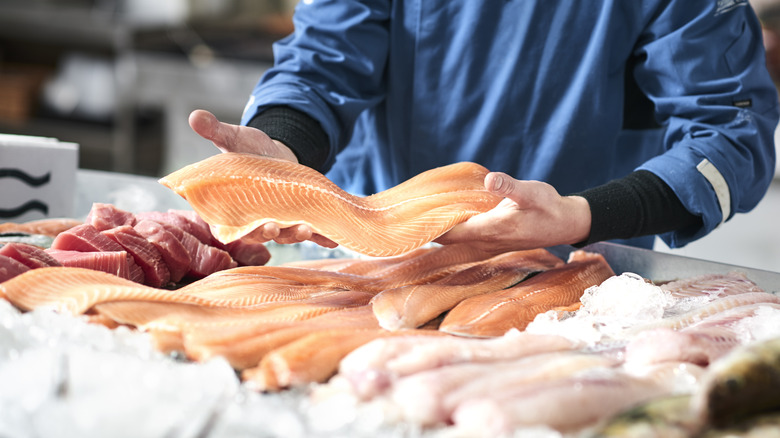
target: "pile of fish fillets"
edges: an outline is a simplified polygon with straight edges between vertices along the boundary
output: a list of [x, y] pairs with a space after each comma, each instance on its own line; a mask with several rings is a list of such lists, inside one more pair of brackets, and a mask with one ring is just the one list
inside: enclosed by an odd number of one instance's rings
[[[511, 330], [501, 336], [488, 339], [427, 337], [378, 339], [356, 349], [340, 362], [338, 373], [326, 384], [315, 389], [314, 398], [326, 404], [346, 398], [381, 406], [389, 420], [454, 431], [453, 436], [523, 436], [523, 430], [531, 436], [720, 436], [754, 426], [758, 415], [774, 412], [774, 425], [780, 408], [780, 397], [775, 389], [780, 380], [780, 297], [763, 291], [743, 275], [738, 273], [702, 276], [657, 286], [631, 273], [613, 277], [582, 295], [582, 307], [575, 312], [548, 312], [540, 315], [522, 331]], [[539, 428], [549, 430], [549, 435], [540, 434]]]
[[[659, 423], [685, 437], [711, 431], [724, 418], [735, 422], [780, 405], [777, 395], [767, 394], [763, 384], [749, 386], [752, 397], [734, 397], [734, 376], [747, 383], [778, 378], [777, 364], [765, 364], [767, 354], [748, 354], [746, 349], [777, 351], [771, 342], [780, 332], [780, 298], [762, 290], [741, 273], [697, 277], [659, 285], [632, 274], [616, 275], [600, 255], [576, 250], [564, 261], [544, 250], [487, 253], [465, 245], [426, 246], [395, 257], [310, 260], [276, 266], [229, 266], [173, 287], [154, 286], [101, 270], [67, 266], [33, 268], [0, 283], [0, 296], [22, 311], [48, 308], [109, 327], [148, 332], [157, 350], [203, 363], [215, 358], [226, 360], [252, 389], [271, 393], [293, 388], [310, 390], [311, 402], [331, 405], [351, 399], [355, 406], [380, 406], [386, 423], [412, 424], [424, 431], [453, 432], [454, 436], [500, 436], [541, 429], [552, 434], [622, 436], [617, 431], [638, 426], [637, 416], [620, 416], [629, 408], [658, 412], [647, 404], [662, 401], [684, 417]], [[108, 230], [135, 228], [152, 214], [135, 214], [124, 220], [115, 219], [116, 208], [98, 205], [85, 224], [99, 229], [97, 217], [110, 218]], [[762, 357], [755, 379], [742, 379], [744, 357]], [[81, 224], [60, 232], [53, 241], [79, 228]], [[729, 400], [746, 400], [737, 410]]]
[[[262, 241], [248, 236], [226, 245], [219, 242], [212, 236], [208, 225], [194, 212], [185, 210], [171, 210], [164, 212], [143, 212], [136, 214], [119, 209], [110, 204], [94, 203], [83, 223], [58, 219], [37, 222], [38, 227], [16, 227], [20, 231], [46, 232], [54, 239], [46, 249], [21, 242], [9, 243], [0, 248], [0, 266], [6, 267], [0, 277], [1, 282], [30, 269], [58, 266], [79, 267], [107, 272], [138, 283], [156, 287], [169, 287], [184, 281], [201, 278], [218, 271], [241, 265], [264, 265], [271, 255]], [[4, 224], [5, 230], [12, 230], [11, 224]]]

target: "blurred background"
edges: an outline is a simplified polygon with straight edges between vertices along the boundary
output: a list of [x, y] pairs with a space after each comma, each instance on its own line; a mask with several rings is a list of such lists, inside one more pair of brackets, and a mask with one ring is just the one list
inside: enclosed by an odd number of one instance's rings
[[[212, 145], [191, 132], [186, 120], [191, 111], [200, 107], [214, 113], [222, 120], [237, 124], [252, 87], [272, 62], [272, 42], [292, 32], [292, 12], [298, 0], [0, 0], [0, 133], [52, 137], [79, 144], [79, 168], [155, 177], [159, 177], [217, 152]], [[737, 216], [703, 239], [680, 249], [671, 250], [658, 240], [656, 250], [743, 266], [780, 271], [780, 230], [776, 224], [780, 213], [780, 171], [765, 198], [752, 213]], [[780, 0], [751, 0], [763, 24], [768, 67], [776, 82], [780, 82]]]
[[0, 0], [0, 133], [51, 137], [79, 143], [79, 167], [154, 176], [162, 175], [213, 153], [212, 149], [188, 129], [187, 116], [195, 108], [208, 109], [224, 120], [237, 123], [250, 92], [262, 73], [272, 62], [271, 43], [292, 31], [291, 15], [296, 1], [288, 0]]

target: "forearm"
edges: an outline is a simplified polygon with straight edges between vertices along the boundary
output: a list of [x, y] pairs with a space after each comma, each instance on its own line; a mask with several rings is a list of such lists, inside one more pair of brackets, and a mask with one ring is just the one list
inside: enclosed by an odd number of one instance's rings
[[248, 126], [259, 129], [267, 134], [270, 138], [281, 142], [293, 151], [300, 163], [322, 172], [328, 170], [323, 168], [330, 151], [330, 147], [327, 135], [318, 122], [304, 113], [285, 106], [268, 108], [254, 117], [248, 122]]
[[641, 236], [658, 234], [693, 227], [701, 227], [701, 218], [688, 212], [670, 187], [656, 175], [648, 171], [640, 170], [620, 179], [614, 180], [600, 186], [575, 194], [586, 199], [590, 205], [591, 215], [591, 229], [589, 237], [578, 245], [584, 245], [595, 242], [616, 239], [626, 239]]

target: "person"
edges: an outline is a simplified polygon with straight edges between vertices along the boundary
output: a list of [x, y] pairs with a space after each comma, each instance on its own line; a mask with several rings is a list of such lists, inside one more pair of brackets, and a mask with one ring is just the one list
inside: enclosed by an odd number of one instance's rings
[[[492, 171], [485, 179], [485, 188], [505, 197], [495, 209], [468, 219], [436, 240], [441, 243], [469, 242], [490, 250], [513, 250], [609, 240], [650, 248], [657, 234], [673, 249], [703, 237], [735, 214], [751, 211], [765, 194], [773, 177], [775, 162], [773, 132], [779, 118], [777, 94], [766, 68], [760, 25], [748, 0], [649, 0], [640, 2], [540, 0], [473, 1], [302, 0], [294, 10], [294, 32], [274, 45], [275, 65], [264, 73], [251, 95], [239, 126], [221, 122], [202, 109], [190, 114], [190, 127], [222, 150], [257, 153], [292, 160], [317, 169], [350, 193], [366, 195], [387, 189], [427, 169], [459, 161], [476, 161]], [[262, 227], [264, 237], [283, 243], [312, 239], [325, 246], [336, 245], [302, 225], [284, 229], [272, 223]]]

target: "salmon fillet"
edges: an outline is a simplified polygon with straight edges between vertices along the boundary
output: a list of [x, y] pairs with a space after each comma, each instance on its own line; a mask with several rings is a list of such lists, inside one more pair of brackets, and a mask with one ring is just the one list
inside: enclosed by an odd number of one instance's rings
[[160, 179], [160, 183], [182, 196], [209, 225], [214, 236], [225, 244], [248, 234], [264, 223], [275, 222], [281, 225], [308, 224], [316, 232], [351, 250], [370, 256], [389, 256], [403, 254], [432, 241], [455, 225], [496, 206], [502, 198], [484, 189], [484, 177], [489, 171], [476, 163], [462, 162], [426, 171], [392, 188], [368, 197], [357, 197], [346, 192], [320, 173], [303, 165], [253, 154], [221, 153], [185, 167]]
[[464, 300], [452, 309], [441, 323], [439, 330], [449, 333], [463, 336], [486, 337], [500, 336], [513, 328], [523, 330], [539, 314], [551, 310], [567, 307], [578, 303], [586, 288], [599, 284], [615, 274], [600, 254], [575, 251], [565, 265], [538, 274], [509, 289], [477, 296]]

